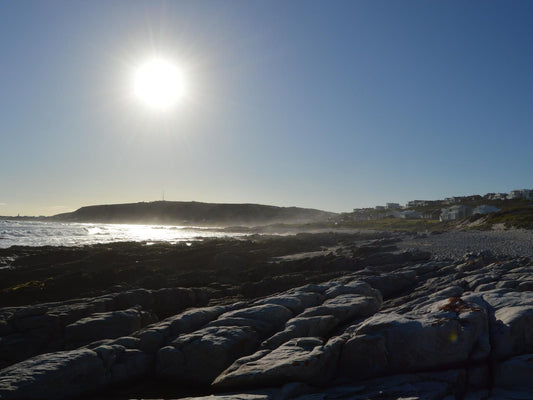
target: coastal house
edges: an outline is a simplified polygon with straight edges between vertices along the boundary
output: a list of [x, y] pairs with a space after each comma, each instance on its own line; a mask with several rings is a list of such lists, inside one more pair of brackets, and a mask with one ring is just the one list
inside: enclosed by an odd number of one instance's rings
[[460, 219], [465, 218], [472, 215], [472, 208], [468, 206], [462, 205], [456, 205], [451, 207], [447, 208], [441, 210], [440, 221], [447, 221]]
[[386, 204], [385, 208], [389, 210], [393, 210], [400, 209], [401, 207], [399, 203], [386, 203]]
[[407, 206], [408, 208], [423, 207], [427, 206], [429, 204], [428, 201], [424, 200], [412, 200], [407, 203]]
[[448, 204], [454, 204], [459, 203], [462, 199], [462, 197], [448, 197], [444, 199], [443, 203]]
[[406, 210], [399, 213], [400, 214], [399, 217], [405, 219], [420, 219], [422, 214], [414, 210]]
[[503, 200], [507, 199], [508, 194], [506, 193], [487, 193], [484, 197], [489, 200]]
[[428, 210], [421, 213], [421, 218], [427, 220], [439, 220], [441, 214], [441, 210]]
[[488, 205], [480, 205], [476, 207], [475, 207], [472, 212], [473, 215], [480, 214], [486, 214], [499, 211], [499, 210], [497, 207]]
[[363, 209], [354, 209], [353, 211], [350, 215], [350, 219], [354, 221], [363, 221], [375, 219], [374, 214], [374, 209], [370, 208], [365, 208]]
[[521, 189], [519, 190], [515, 190], [511, 191], [507, 197], [509, 199], [529, 199], [529, 200], [533, 199], [533, 190], [525, 189]]

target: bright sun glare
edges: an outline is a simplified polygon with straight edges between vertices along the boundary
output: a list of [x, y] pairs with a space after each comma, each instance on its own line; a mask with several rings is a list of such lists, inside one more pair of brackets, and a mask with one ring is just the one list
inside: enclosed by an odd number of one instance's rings
[[136, 97], [146, 105], [155, 109], [167, 109], [173, 106], [180, 100], [183, 95], [183, 82], [181, 73], [177, 67], [172, 63], [166, 60], [158, 58], [147, 61], [136, 70], [134, 78], [134, 92]]

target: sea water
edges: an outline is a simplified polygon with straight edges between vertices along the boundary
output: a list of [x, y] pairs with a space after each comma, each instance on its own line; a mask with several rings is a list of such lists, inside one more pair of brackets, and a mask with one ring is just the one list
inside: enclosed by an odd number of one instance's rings
[[219, 237], [236, 237], [245, 235], [245, 233], [232, 232], [228, 233], [219, 229], [200, 227], [155, 225], [102, 224], [98, 223], [69, 223], [49, 222], [30, 220], [0, 220], [0, 248], [7, 248], [14, 245], [27, 246], [78, 246], [102, 243], [132, 241], [152, 243], [159, 242], [173, 243]]

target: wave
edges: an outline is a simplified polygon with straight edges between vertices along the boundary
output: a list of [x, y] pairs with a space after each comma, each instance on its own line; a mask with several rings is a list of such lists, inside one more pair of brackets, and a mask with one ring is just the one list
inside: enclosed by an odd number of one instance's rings
[[0, 248], [6, 248], [14, 245], [23, 246], [80, 246], [101, 243], [133, 241], [150, 243], [163, 242], [174, 243], [191, 241], [217, 237], [237, 237], [249, 234], [236, 232], [230, 233], [211, 228], [196, 226], [191, 227], [183, 226], [141, 225], [113, 224], [98, 224], [33, 221], [22, 221], [0, 220], [1, 234]]

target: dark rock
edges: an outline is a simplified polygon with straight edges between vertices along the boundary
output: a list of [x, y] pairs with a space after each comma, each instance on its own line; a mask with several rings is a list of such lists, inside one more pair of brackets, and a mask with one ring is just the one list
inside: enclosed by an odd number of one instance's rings
[[140, 329], [142, 322], [142, 312], [136, 309], [129, 309], [122, 311], [115, 311], [104, 313], [98, 313], [86, 318], [81, 319], [65, 327], [65, 339], [67, 346], [74, 347], [78, 347], [84, 344], [103, 339], [110, 339], [128, 335]]
[[338, 326], [340, 322], [340, 320], [331, 315], [323, 315], [325, 316], [306, 317], [298, 317], [288, 321], [283, 331], [277, 333], [262, 343], [262, 348], [274, 349], [286, 342], [292, 339], [300, 337], [317, 337], [324, 338]]
[[416, 271], [407, 270], [407, 271], [396, 272], [392, 273], [364, 277], [360, 278], [374, 288], [380, 291], [384, 299], [386, 299], [401, 293], [411, 287], [414, 286], [417, 281]]
[[342, 322], [346, 322], [358, 318], [367, 317], [378, 311], [381, 306], [379, 299], [380, 298], [364, 296], [356, 294], [345, 294], [327, 300], [321, 305], [307, 309], [299, 316], [304, 317], [323, 316], [330, 315]]
[[60, 352], [38, 356], [17, 364], [1, 371], [0, 378], [0, 398], [5, 399], [65, 399], [83, 394], [90, 393], [101, 388], [106, 383], [105, 366], [95, 351], [84, 349], [72, 351]]
[[157, 357], [157, 373], [159, 377], [199, 384], [209, 384], [226, 368], [236, 359], [254, 351], [259, 346], [259, 337], [256, 331], [249, 327], [241, 326], [230, 326], [226, 327], [212, 327], [201, 329], [193, 333], [182, 335], [165, 347], [159, 350]]
[[344, 340], [336, 336], [325, 344], [321, 339], [309, 337], [294, 339], [271, 351], [262, 350], [252, 355], [239, 359], [219, 376], [212, 384], [216, 387], [226, 388], [245, 387], [260, 387], [277, 386], [290, 382], [305, 382], [315, 384], [325, 384], [335, 375], [337, 360]]
[[533, 354], [526, 354], [517, 356], [498, 364], [495, 369], [494, 376], [494, 385], [499, 388], [525, 393], [533, 394]]
[[435, 304], [432, 312], [425, 315], [400, 315], [392, 313], [374, 315], [359, 326], [348, 340], [341, 354], [341, 374], [357, 380], [383, 374], [424, 371], [456, 365], [472, 359], [477, 360], [487, 359], [490, 349], [488, 345], [488, 321], [486, 311], [476, 304], [460, 303], [464, 309], [447, 302]]

